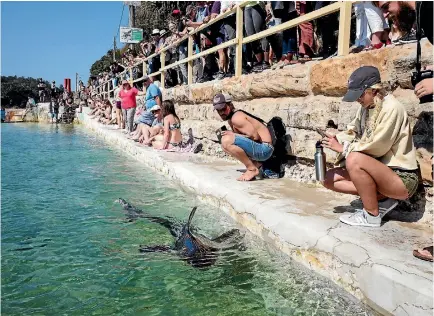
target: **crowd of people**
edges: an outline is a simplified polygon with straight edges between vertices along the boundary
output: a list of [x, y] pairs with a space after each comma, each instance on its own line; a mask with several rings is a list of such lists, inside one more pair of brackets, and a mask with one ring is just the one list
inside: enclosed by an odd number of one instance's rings
[[[193, 5], [189, 5], [184, 12], [178, 9], [173, 10], [164, 29], [155, 29], [140, 43], [133, 49], [129, 49], [123, 54], [120, 63], [114, 62], [108, 70], [92, 78], [91, 89], [95, 90], [98, 85], [111, 80], [110, 90], [117, 86], [117, 80], [134, 80], [160, 71], [161, 63], [159, 54], [147, 60], [145, 74], [141, 63], [148, 57], [177, 42], [179, 44], [165, 51], [165, 66], [186, 58], [188, 54], [188, 40], [180, 41], [185, 35], [207, 24], [211, 24], [193, 36], [193, 55], [235, 38], [236, 34], [236, 17], [234, 13], [214, 23], [209, 22], [237, 5], [239, 1], [198, 1]], [[243, 45], [243, 73], [260, 72], [269, 69], [278, 69], [295, 64], [308, 62], [314, 59], [331, 58], [337, 54], [337, 33], [339, 26], [339, 13], [335, 12], [313, 21], [304, 22], [297, 26], [253, 42]], [[366, 1], [354, 2], [355, 31], [351, 52], [356, 53], [362, 51], [379, 49], [387, 45], [397, 45], [416, 41], [415, 10], [404, 4], [397, 14], [386, 12], [390, 2]], [[334, 1], [251, 1], [244, 7], [244, 36], [250, 36], [331, 4]], [[193, 82], [202, 82], [234, 76], [235, 72], [235, 45], [194, 60]], [[187, 84], [187, 64], [184, 63], [165, 71], [164, 87], [172, 87], [182, 84]], [[152, 75], [153, 81], [160, 81], [160, 75]], [[139, 88], [143, 84], [141, 80], [134, 84]], [[129, 71], [123, 71], [132, 66], [132, 79]]]
[[[48, 88], [46, 84], [41, 77], [37, 85], [38, 91], [38, 102], [49, 102], [49, 112], [51, 119], [51, 123], [57, 123], [60, 121], [67, 123], [71, 123], [75, 115], [75, 110], [77, 107], [74, 101], [74, 97], [72, 92], [69, 92], [66, 88], [62, 91], [56, 86], [56, 82], [52, 81]], [[37, 106], [35, 98], [31, 95], [28, 95], [28, 100], [26, 104], [26, 113], [27, 113]], [[62, 113], [62, 117], [59, 117], [60, 109], [61, 108], [63, 109]]]
[[[420, 178], [409, 118], [403, 105], [392, 94], [389, 86], [382, 82], [379, 70], [372, 66], [364, 66], [355, 70], [348, 79], [348, 89], [343, 102], [358, 102], [360, 106], [353, 121], [349, 123], [346, 131], [333, 135], [325, 133], [321, 141], [322, 146], [337, 152], [336, 167], [327, 171], [323, 186], [336, 192], [360, 196], [364, 207], [350, 214], [341, 215], [340, 221], [351, 226], [380, 227], [384, 217], [398, 205], [398, 201], [411, 198], [417, 191]], [[181, 150], [187, 147], [180, 130], [181, 122], [176, 113], [174, 103], [170, 100], [163, 100], [161, 92], [156, 81], [144, 74], [143, 80], [144, 92], [132, 86], [126, 80], [119, 84], [112, 101], [94, 99], [92, 116], [105, 124], [118, 124], [118, 129], [124, 129], [128, 138], [159, 150]], [[216, 132], [222, 148], [227, 154], [244, 164], [246, 170], [237, 180], [244, 181], [266, 178], [277, 178], [283, 176], [269, 161], [279, 161], [282, 134], [275, 118], [267, 123], [250, 113], [235, 109], [230, 94], [220, 93], [213, 97], [213, 108], [223, 121], [227, 122], [231, 130], [224, 126]], [[377, 40], [385, 45], [388, 40], [384, 38], [385, 26], [379, 31], [371, 25], [373, 12], [381, 11], [381, 17], [391, 19], [395, 22], [396, 32], [401, 31], [402, 42], [407, 42], [413, 31], [403, 32], [402, 26], [394, 20], [417, 15], [416, 38], [420, 40], [422, 32], [432, 44], [433, 39], [432, 16], [432, 2], [381, 2], [361, 2], [371, 32], [368, 43], [363, 44], [366, 49], [378, 49]], [[222, 1], [220, 11], [211, 9], [209, 14], [204, 13], [210, 8], [202, 1], [192, 12], [188, 10], [184, 19], [179, 11], [173, 13], [180, 16], [180, 24], [194, 28], [208, 20], [192, 19], [197, 16], [210, 17], [232, 6]], [[299, 42], [290, 40], [280, 59], [281, 65], [293, 62], [292, 48], [304, 46], [304, 50], [294, 50], [300, 59], [308, 59], [312, 57], [308, 40], [300, 35]], [[433, 81], [432, 76], [416, 76], [414, 91], [418, 98], [433, 97]], [[433, 246], [413, 251], [414, 257], [433, 262]], [[257, 65], [269, 62], [260, 42], [254, 49]], [[272, 4], [274, 19], [277, 10], [287, 10], [289, 3]], [[254, 21], [261, 7], [253, 1], [250, 9]], [[296, 14], [304, 13], [303, 2], [294, 6]], [[144, 94], [144, 104], [138, 107], [135, 98]], [[224, 57], [219, 55], [219, 65], [224, 65]], [[226, 30], [227, 20], [220, 30]], [[432, 65], [425, 65], [424, 69], [432, 69]], [[219, 69], [223, 73], [231, 67]], [[116, 111], [113, 110], [113, 101], [116, 105]], [[185, 29], [179, 27], [180, 33]]]
[[[89, 104], [92, 110], [89, 114], [90, 118], [106, 125], [112, 125], [113, 128], [122, 130], [126, 134], [126, 137], [145, 146], [150, 146], [159, 150], [166, 150], [182, 152], [197, 152], [201, 150], [201, 144], [195, 144], [190, 133], [185, 140], [181, 132], [181, 122], [176, 113], [174, 103], [170, 100], [163, 101], [161, 92], [159, 88], [149, 77], [145, 76], [144, 81], [144, 85], [146, 92], [141, 91], [136, 88], [131, 86], [127, 80], [122, 81], [115, 90], [115, 94], [114, 98], [104, 100], [98, 97], [91, 98]], [[144, 96], [144, 103], [138, 105], [137, 96]]]

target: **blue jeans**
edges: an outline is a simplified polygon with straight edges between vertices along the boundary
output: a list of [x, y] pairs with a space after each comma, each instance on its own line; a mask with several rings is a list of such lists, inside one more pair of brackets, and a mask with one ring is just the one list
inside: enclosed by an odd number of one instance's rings
[[248, 157], [255, 161], [266, 161], [272, 156], [274, 148], [270, 144], [266, 143], [258, 143], [248, 138], [239, 135], [235, 135], [234, 145], [239, 147], [246, 153]]

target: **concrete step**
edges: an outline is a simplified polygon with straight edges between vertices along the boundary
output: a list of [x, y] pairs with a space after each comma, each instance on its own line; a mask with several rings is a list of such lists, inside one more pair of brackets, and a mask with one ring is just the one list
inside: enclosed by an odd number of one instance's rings
[[271, 180], [242, 183], [235, 180], [240, 174], [242, 166], [228, 162], [198, 155], [162, 152], [143, 147], [133, 141], [126, 139], [124, 134], [117, 130], [113, 130], [88, 118], [89, 109], [85, 108], [79, 115], [79, 120], [107, 142], [156, 170], [175, 180], [204, 200], [218, 207], [229, 214], [248, 229], [299, 262], [330, 279], [383, 314], [406, 315], [433, 315], [433, 287], [432, 264], [413, 258], [412, 249], [433, 244], [433, 231], [431, 226], [396, 221], [392, 219], [379, 228], [363, 228], [351, 227], [339, 222], [340, 214], [353, 208], [350, 204], [354, 198], [332, 192], [316, 187], [304, 185], [287, 179]]

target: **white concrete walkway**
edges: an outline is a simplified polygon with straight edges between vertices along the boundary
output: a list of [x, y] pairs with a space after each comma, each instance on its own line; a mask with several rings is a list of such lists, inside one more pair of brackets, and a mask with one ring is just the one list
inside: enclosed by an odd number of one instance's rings
[[350, 197], [332, 193], [323, 189], [311, 187], [285, 179], [260, 181], [245, 183], [235, 181], [242, 167], [231, 163], [191, 154], [183, 154], [154, 151], [126, 138], [122, 132], [103, 126], [89, 119], [86, 114], [82, 113], [78, 115], [81, 122], [92, 130], [104, 140], [152, 168], [174, 179], [206, 201], [217, 206], [230, 215], [254, 233], [313, 270], [329, 278], [339, 285], [377, 310], [385, 314], [402, 315], [433, 315], [433, 264], [418, 260], [412, 256], [412, 251], [415, 247], [432, 244], [432, 229], [415, 223], [404, 223], [391, 220], [379, 228], [356, 228], [340, 223], [338, 219], [341, 212], [349, 208]]

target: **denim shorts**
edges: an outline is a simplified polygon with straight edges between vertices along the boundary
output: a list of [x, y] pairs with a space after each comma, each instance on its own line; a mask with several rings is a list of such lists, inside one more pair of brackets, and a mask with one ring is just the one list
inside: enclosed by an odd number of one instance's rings
[[255, 142], [248, 138], [239, 135], [235, 135], [234, 145], [240, 147], [246, 153], [248, 157], [255, 161], [265, 161], [269, 159], [272, 155], [274, 150], [273, 146], [267, 143], [259, 143]]

